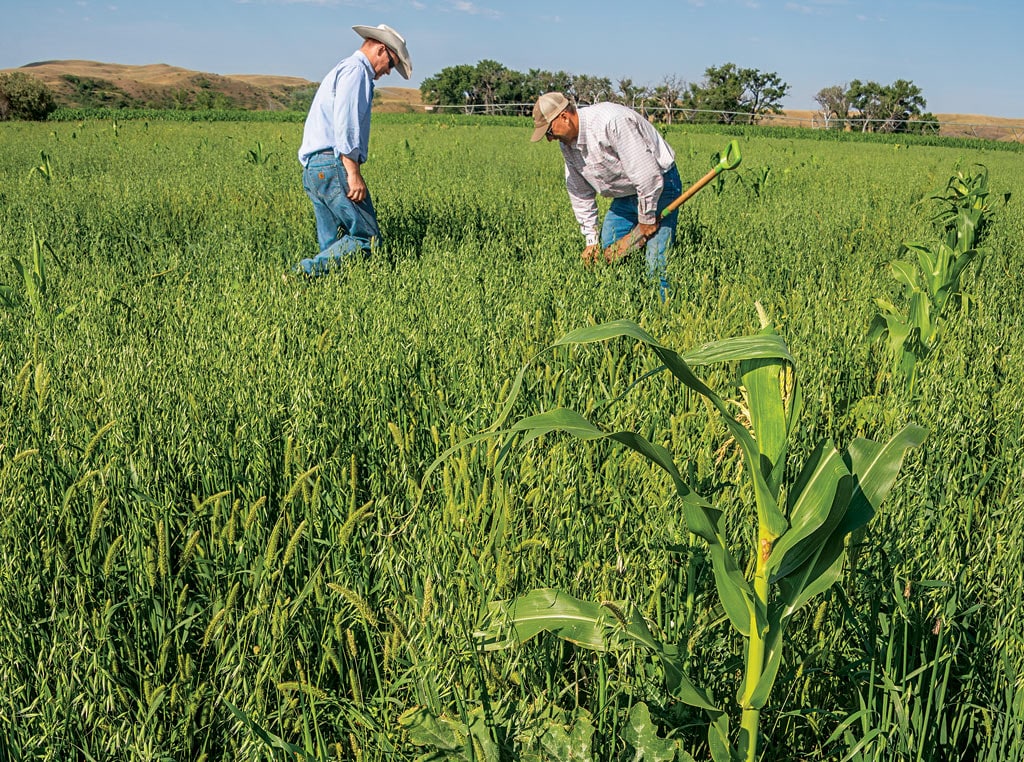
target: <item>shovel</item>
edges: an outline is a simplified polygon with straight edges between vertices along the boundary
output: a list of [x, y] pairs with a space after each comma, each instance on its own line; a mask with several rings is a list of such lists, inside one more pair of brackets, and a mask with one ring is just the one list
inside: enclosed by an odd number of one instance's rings
[[[718, 164], [699, 180], [661, 211], [659, 217], [663, 218], [669, 215], [710, 182], [722, 171], [735, 169], [741, 162], [741, 153], [737, 140], [732, 140], [725, 151], [720, 157]], [[606, 262], [613, 263], [621, 259], [635, 249], [646, 243], [649, 237], [641, 233], [635, 227], [631, 232], [605, 249], [603, 253]]]

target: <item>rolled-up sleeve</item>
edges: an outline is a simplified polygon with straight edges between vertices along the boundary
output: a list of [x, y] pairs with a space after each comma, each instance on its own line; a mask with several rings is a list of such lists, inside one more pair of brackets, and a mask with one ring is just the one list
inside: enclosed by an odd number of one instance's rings
[[[340, 156], [345, 156], [361, 164], [367, 160], [368, 154], [370, 115], [373, 93], [373, 84], [363, 67], [342, 67], [338, 70], [335, 82], [334, 115], [334, 150]], [[345, 97], [338, 97], [343, 92]]]
[[588, 246], [599, 242], [598, 223], [598, 211], [596, 201], [596, 191], [578, 170], [567, 161], [565, 165], [565, 173], [566, 185], [572, 209]]

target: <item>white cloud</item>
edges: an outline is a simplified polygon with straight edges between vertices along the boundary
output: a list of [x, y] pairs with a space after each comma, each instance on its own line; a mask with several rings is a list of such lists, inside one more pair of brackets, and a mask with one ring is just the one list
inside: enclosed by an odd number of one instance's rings
[[448, 5], [448, 9], [457, 12], [465, 13], [471, 15], [479, 15], [494, 18], [500, 18], [503, 14], [499, 11], [487, 8], [483, 8], [479, 7], [474, 3], [467, 0], [452, 0]]

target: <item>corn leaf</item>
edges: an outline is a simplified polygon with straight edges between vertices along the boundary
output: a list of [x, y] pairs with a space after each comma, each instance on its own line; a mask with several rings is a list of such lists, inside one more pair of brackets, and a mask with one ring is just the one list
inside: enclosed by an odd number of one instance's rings
[[514, 600], [491, 602], [489, 608], [491, 625], [485, 630], [475, 633], [485, 651], [505, 649], [528, 641], [545, 631], [583, 647], [598, 651], [608, 651], [610, 641], [616, 634], [618, 621], [609, 609], [599, 604], [580, 600], [558, 590], [542, 587]]
[[908, 424], [883, 445], [860, 437], [851, 444], [846, 455], [847, 466], [856, 477], [856, 486], [851, 497], [850, 506], [842, 525], [842, 529], [846, 534], [866, 524], [871, 518], [891, 489], [900, 470], [907, 450], [921, 446], [927, 436], [927, 430], [915, 424]]
[[802, 564], [841, 521], [847, 511], [853, 486], [853, 479], [841, 456], [831, 444], [827, 443], [815, 450], [791, 492], [793, 506], [790, 516], [791, 527], [774, 545], [766, 567], [773, 580], [785, 576]]

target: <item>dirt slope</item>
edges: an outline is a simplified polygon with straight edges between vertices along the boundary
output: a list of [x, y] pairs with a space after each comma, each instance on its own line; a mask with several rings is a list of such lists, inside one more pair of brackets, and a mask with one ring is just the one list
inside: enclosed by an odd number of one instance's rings
[[260, 75], [221, 75], [190, 70], [164, 64], [135, 66], [76, 60], [57, 60], [34, 63], [8, 71], [19, 71], [39, 78], [53, 91], [60, 105], [76, 106], [91, 105], [168, 107], [206, 102], [211, 105], [274, 110], [286, 108], [293, 92], [316, 86], [303, 78]]

